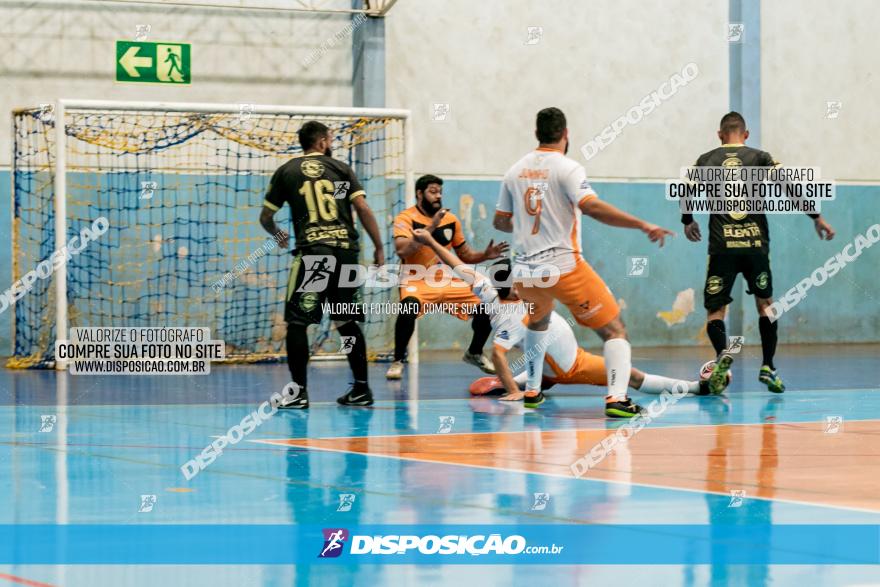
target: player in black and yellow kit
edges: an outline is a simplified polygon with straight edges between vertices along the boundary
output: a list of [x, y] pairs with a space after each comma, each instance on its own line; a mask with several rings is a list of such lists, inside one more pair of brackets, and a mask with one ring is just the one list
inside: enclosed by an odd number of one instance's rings
[[[350, 166], [331, 157], [332, 134], [327, 126], [317, 121], [309, 121], [302, 126], [297, 135], [304, 154], [283, 164], [272, 177], [260, 217], [261, 225], [278, 240], [281, 247], [287, 247], [289, 235], [276, 227], [273, 216], [286, 203], [290, 206], [296, 245], [286, 295], [285, 320], [288, 324], [286, 346], [293, 385], [287, 386], [280, 408], [299, 409], [308, 408], [307, 371], [309, 356], [308, 325], [320, 323], [323, 316], [323, 303], [344, 304], [348, 309], [362, 301], [358, 287], [339, 287], [338, 280], [343, 264], [358, 264], [359, 238], [353, 219], [354, 211], [374, 244], [374, 262], [378, 265], [384, 264], [384, 250], [376, 220], [366, 200], [364, 191]], [[365, 338], [357, 323], [365, 319], [361, 310], [353, 313], [331, 315], [341, 336], [347, 336], [350, 349], [347, 358], [354, 377], [354, 384], [348, 392], [337, 400], [342, 405], [369, 406], [373, 401], [367, 378], [367, 355]]]
[[[774, 365], [778, 323], [769, 319], [769, 308], [772, 303], [772, 273], [770, 268], [768, 223], [765, 215], [741, 213], [727, 214], [713, 213], [709, 218], [709, 256], [707, 276], [704, 291], [704, 305], [708, 312], [707, 333], [718, 356], [722, 355], [728, 345], [724, 321], [726, 306], [733, 300], [730, 296], [737, 274], [742, 273], [748, 284], [748, 292], [754, 295], [759, 316], [759, 329], [762, 343], [763, 363], [759, 373], [759, 381], [767, 385], [769, 392], [782, 393], [785, 387]], [[721, 120], [718, 136], [723, 145], [700, 156], [694, 166], [723, 167], [775, 167], [780, 166], [768, 152], [744, 146], [749, 135], [744, 118], [739, 113], [729, 112]], [[685, 236], [696, 243], [702, 239], [699, 226], [691, 214], [682, 214]], [[810, 214], [820, 239], [831, 240], [835, 234], [832, 228], [819, 214]]]

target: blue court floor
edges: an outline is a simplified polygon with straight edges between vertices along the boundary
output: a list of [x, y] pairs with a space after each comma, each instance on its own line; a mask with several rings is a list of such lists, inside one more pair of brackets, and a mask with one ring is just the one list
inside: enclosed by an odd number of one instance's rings
[[[687, 397], [671, 406], [605, 462], [595, 474], [576, 479], [566, 468], [572, 459], [619, 426], [602, 416], [602, 389], [580, 386], [552, 389], [549, 401], [535, 411], [502, 404], [491, 398], [469, 398], [467, 386], [482, 373], [454, 358], [425, 358], [398, 382], [386, 382], [382, 364], [371, 366], [371, 382], [377, 401], [373, 408], [342, 408], [332, 401], [346, 390], [349, 372], [345, 363], [311, 363], [309, 412], [278, 412], [188, 481], [179, 468], [289, 382], [286, 365], [213, 366], [210, 376], [77, 376], [45, 371], [0, 371], [0, 556], [0, 584], [41, 586], [154, 585], [171, 586], [528, 585], [749, 586], [880, 585], [880, 567], [857, 557], [843, 564], [774, 564], [778, 556], [756, 557], [747, 565], [715, 546], [707, 556], [672, 556], [672, 564], [624, 564], [664, 558], [665, 539], [637, 539], [601, 564], [291, 564], [290, 549], [299, 549], [315, 560], [322, 544], [281, 537], [266, 547], [278, 564], [158, 564], [130, 552], [131, 564], [39, 564], [10, 525], [93, 525], [97, 542], [106, 527], [180, 525], [217, 525], [216, 541], [224, 541], [230, 525], [290, 525], [329, 528], [411, 525], [426, 528], [454, 525], [478, 527], [635, 525], [763, 528], [792, 525], [880, 525], [880, 346], [781, 347], [777, 363], [789, 389], [782, 396], [770, 394], [757, 383], [760, 349], [748, 347], [736, 358], [733, 383], [724, 397]], [[688, 349], [634, 349], [634, 365], [648, 372], [693, 379], [706, 353]], [[225, 552], [208, 534], [184, 546], [195, 553]], [[602, 549], [585, 537], [567, 547], [585, 552]], [[645, 405], [657, 397], [634, 393], [632, 397]]]

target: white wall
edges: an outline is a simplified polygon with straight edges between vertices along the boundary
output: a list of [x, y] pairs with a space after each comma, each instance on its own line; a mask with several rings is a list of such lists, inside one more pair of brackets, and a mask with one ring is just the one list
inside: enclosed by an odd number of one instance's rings
[[[698, 64], [700, 75], [636, 126], [627, 127], [614, 143], [587, 163], [588, 173], [595, 177], [666, 178], [716, 144], [713, 131], [728, 105], [727, 2], [714, 0], [677, 0], [648, 2], [641, 0], [541, 0], [451, 0], [435, 2], [404, 0], [395, 5], [386, 20], [388, 106], [413, 109], [416, 123], [416, 170], [452, 176], [499, 176], [525, 151], [533, 147], [534, 114], [541, 108], [555, 104], [567, 114], [572, 140], [571, 154], [583, 162], [580, 147], [690, 61]], [[450, 103], [448, 122], [431, 122], [431, 104]], [[525, 45], [528, 26], [543, 26], [543, 37], [538, 44]]]
[[[880, 52], [880, 4], [874, 0], [848, 0], [844, 2], [828, 2], [824, 0], [776, 0], [762, 3], [762, 145], [785, 164], [821, 167], [824, 176], [839, 180], [880, 181], [880, 167], [876, 164], [880, 141], [880, 76], [877, 63]], [[838, 118], [826, 118], [826, 101], [842, 101]]]
[[[278, 12], [109, 4], [4, 0], [0, 5], [0, 166], [10, 165], [10, 111], [16, 107], [36, 106], [60, 97], [98, 99], [200, 101], [211, 102], [351, 106], [351, 38], [341, 39], [310, 67], [303, 66], [304, 59], [352, 22], [349, 15], [315, 15]], [[189, 86], [115, 83], [115, 40], [133, 39], [138, 23], [152, 26], [147, 41], [175, 41], [192, 43], [193, 84]]]
[[[628, 126], [611, 146], [586, 163], [594, 177], [663, 178], [715, 143], [711, 131], [727, 105], [728, 85], [726, 26], [727, 2], [714, 0], [641, 1], [637, 0], [480, 0], [400, 0], [387, 15], [387, 106], [411, 108], [416, 115], [416, 170], [463, 176], [498, 176], [531, 145], [534, 113], [553, 103], [568, 113], [572, 135], [572, 155], [583, 161], [579, 148], [690, 60], [700, 65], [700, 76], [638, 125]], [[277, 12], [19, 0], [0, 2], [0, 112], [51, 101], [58, 97], [351, 105], [351, 40], [343, 39], [308, 70], [301, 61], [350, 22], [350, 17]], [[818, 165], [836, 179], [878, 180], [872, 147], [880, 130], [880, 113], [875, 98], [880, 92], [880, 77], [875, 75], [880, 5], [875, 1], [776, 0], [762, 4], [763, 146], [787, 163]], [[149, 39], [192, 42], [195, 83], [189, 87], [114, 83], [114, 41], [133, 37], [137, 24], [151, 24]], [[0, 166], [9, 165], [9, 115], [0, 113]], [[451, 113], [447, 122], [431, 122], [432, 103], [450, 103]], [[839, 119], [824, 118], [827, 100], [843, 101]], [[544, 27], [540, 43], [525, 45], [527, 26]]]

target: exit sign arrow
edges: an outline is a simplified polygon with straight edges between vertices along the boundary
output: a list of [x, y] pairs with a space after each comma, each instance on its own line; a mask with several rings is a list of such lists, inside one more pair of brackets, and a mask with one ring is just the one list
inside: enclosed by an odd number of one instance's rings
[[136, 70], [139, 68], [152, 67], [153, 63], [153, 59], [150, 57], [138, 57], [139, 47], [135, 46], [130, 46], [119, 60], [119, 63], [130, 77], [135, 78], [140, 78], [140, 73]]
[[177, 84], [191, 84], [191, 45], [186, 43], [166, 42], [153, 42], [120, 40], [116, 42], [116, 82], [127, 82]]

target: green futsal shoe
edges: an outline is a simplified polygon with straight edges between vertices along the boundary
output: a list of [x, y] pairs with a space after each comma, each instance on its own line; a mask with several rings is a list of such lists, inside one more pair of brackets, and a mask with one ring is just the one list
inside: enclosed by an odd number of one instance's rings
[[645, 412], [644, 408], [634, 403], [628, 397], [621, 400], [613, 400], [606, 397], [605, 412], [606, 417], [613, 418], [633, 418]]
[[717, 360], [716, 364], [709, 378], [709, 393], [713, 395], [721, 394], [726, 388], [730, 381], [729, 376], [730, 367], [733, 361], [732, 355], [723, 351]]
[[546, 398], [542, 391], [536, 391], [538, 392], [533, 391], [526, 391], [523, 398], [523, 403], [524, 407], [529, 408], [536, 408], [544, 402]]
[[768, 390], [773, 393], [783, 393], [785, 390], [785, 385], [779, 376], [777, 371], [772, 369], [768, 365], [763, 365], [760, 370], [758, 380], [768, 386]]

